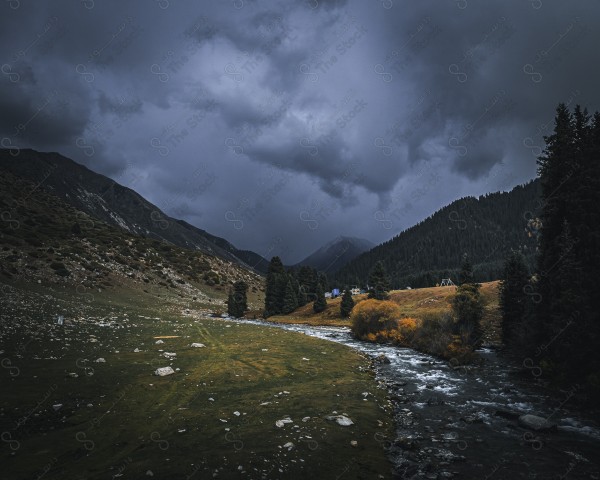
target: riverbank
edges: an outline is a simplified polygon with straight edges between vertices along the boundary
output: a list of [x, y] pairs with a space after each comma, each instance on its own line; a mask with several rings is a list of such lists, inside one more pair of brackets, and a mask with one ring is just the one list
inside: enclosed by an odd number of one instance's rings
[[[378, 437], [388, 448], [388, 454], [395, 464], [396, 478], [442, 479], [447, 478], [492, 478], [505, 479], [528, 478], [600, 478], [600, 465], [596, 457], [600, 447], [600, 416], [598, 410], [582, 409], [574, 402], [573, 392], [552, 393], [539, 384], [534, 376], [524, 377], [519, 366], [496, 354], [494, 349], [485, 348], [477, 351], [483, 361], [478, 365], [453, 368], [449, 363], [411, 349], [360, 341], [352, 337], [348, 328], [268, 323], [257, 321], [238, 320], [302, 333], [350, 346], [372, 358], [378, 382], [387, 389], [394, 408], [396, 431], [391, 437]], [[552, 428], [538, 431], [525, 427], [518, 418], [524, 415], [536, 415], [546, 420]], [[377, 361], [383, 354], [390, 362]]]

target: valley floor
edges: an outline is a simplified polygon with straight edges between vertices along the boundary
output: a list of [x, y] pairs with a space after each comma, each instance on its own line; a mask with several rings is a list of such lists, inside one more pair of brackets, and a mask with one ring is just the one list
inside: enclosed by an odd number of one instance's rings
[[[202, 317], [178, 304], [152, 304], [138, 294], [88, 298], [57, 288], [36, 291], [6, 284], [2, 286], [0, 325], [0, 418], [2, 479], [192, 478], [390, 478], [391, 464], [385, 455], [382, 441], [394, 431], [385, 390], [377, 386], [367, 358], [348, 347], [283, 330]], [[158, 367], [172, 366], [176, 373], [162, 378], [153, 374]], [[64, 315], [64, 326], [56, 323], [57, 315]], [[345, 417], [353, 424], [344, 427]]]

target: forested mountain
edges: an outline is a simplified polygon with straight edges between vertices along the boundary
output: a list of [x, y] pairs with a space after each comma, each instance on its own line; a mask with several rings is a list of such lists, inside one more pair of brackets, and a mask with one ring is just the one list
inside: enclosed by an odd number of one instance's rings
[[368, 240], [354, 237], [339, 236], [321, 247], [296, 265], [294, 267], [308, 266], [329, 274], [338, 270], [362, 253], [372, 249], [375, 245]]
[[177, 246], [196, 250], [226, 259], [265, 273], [269, 263], [256, 253], [237, 249], [225, 239], [213, 235], [184, 221], [172, 218], [134, 191], [57, 153], [45, 153], [23, 148], [16, 157], [10, 150], [2, 149], [0, 153], [0, 171], [4, 170], [35, 184], [92, 217], [121, 228], [130, 233], [169, 242]]
[[419, 287], [433, 286], [443, 278], [451, 277], [456, 282], [463, 255], [467, 254], [474, 267], [475, 281], [489, 281], [499, 278], [502, 271], [503, 261], [511, 250], [521, 250], [528, 264], [533, 265], [535, 260], [536, 239], [538, 222], [537, 218], [540, 207], [540, 182], [536, 179], [524, 185], [518, 186], [509, 192], [498, 192], [477, 197], [467, 197], [460, 199], [441, 209], [429, 217], [391, 239], [354, 259], [336, 273], [332, 283], [339, 285], [353, 284], [366, 286], [369, 273], [377, 261], [382, 261], [390, 279], [392, 288]]

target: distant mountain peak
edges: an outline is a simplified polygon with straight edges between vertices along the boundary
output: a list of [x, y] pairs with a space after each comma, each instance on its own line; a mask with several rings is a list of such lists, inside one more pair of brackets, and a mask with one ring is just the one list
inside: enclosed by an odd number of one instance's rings
[[368, 240], [350, 236], [340, 235], [328, 242], [301, 261], [295, 266], [310, 266], [320, 271], [332, 273], [338, 270], [362, 253], [369, 250], [376, 245]]

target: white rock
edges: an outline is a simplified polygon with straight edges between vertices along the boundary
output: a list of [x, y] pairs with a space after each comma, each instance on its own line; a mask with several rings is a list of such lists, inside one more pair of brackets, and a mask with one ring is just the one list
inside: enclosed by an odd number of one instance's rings
[[193, 343], [192, 342], [191, 347], [197, 348], [201, 348], [205, 347], [205, 345], [201, 343]]
[[99, 358], [94, 361], [97, 363], [106, 363], [106, 360], [102, 357]]
[[164, 357], [169, 358], [173, 358], [177, 356], [177, 354], [173, 352], [164, 352], [163, 355]]
[[350, 443], [352, 447], [357, 447], [358, 443], [356, 440], [352, 440]]
[[354, 424], [354, 422], [349, 418], [343, 415], [341, 415], [337, 417], [336, 421], [339, 425], [344, 426], [349, 426]]
[[302, 360], [305, 361], [310, 361], [310, 359], [308, 358], [303, 357]]
[[67, 374], [68, 377], [73, 378], [77, 378], [80, 376], [77, 373], [71, 372]]
[[[354, 423], [351, 419], [344, 415], [331, 415], [325, 417], [326, 419], [331, 421], [335, 420], [339, 425], [344, 426], [349, 426], [354, 424]], [[336, 413], [338, 412], [334, 412], [332, 413]]]
[[160, 339], [156, 341], [155, 344], [164, 344], [165, 342], [161, 339]]
[[287, 442], [287, 443], [283, 445], [283, 448], [287, 448], [289, 452], [290, 451], [294, 448], [295, 445], [291, 442]]
[[235, 411], [232, 413], [236, 416], [240, 416], [241, 414], [239, 411]]
[[309, 421], [311, 417], [307, 417], [309, 416], [302, 418], [302, 422], [306, 423], [307, 422]]
[[210, 397], [207, 399], [212, 402], [216, 401], [213, 399], [215, 398]]
[[146, 476], [150, 476], [150, 477], [154, 476], [153, 472], [151, 470], [147, 470], [146, 472]]
[[175, 373], [175, 372], [172, 367], [168, 366], [169, 367], [165, 367], [159, 368], [157, 369], [154, 374], [158, 376], [165, 376], [170, 375]]
[[57, 411], [61, 408], [62, 408], [63, 404], [55, 404], [54, 406], [53, 404], [53, 408], [56, 412]]
[[275, 423], [275, 424], [278, 428], [282, 428], [284, 426], [284, 422], [280, 420], [277, 420]]
[[139, 348], [135, 348], [134, 351], [134, 353], [139, 353], [140, 351], [140, 349]]

